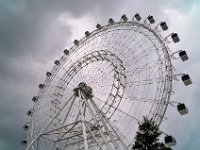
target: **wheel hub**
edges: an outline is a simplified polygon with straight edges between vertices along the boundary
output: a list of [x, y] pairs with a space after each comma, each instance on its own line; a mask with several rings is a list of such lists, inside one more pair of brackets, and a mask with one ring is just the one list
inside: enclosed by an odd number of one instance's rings
[[76, 88], [73, 90], [76, 96], [80, 96], [79, 93], [79, 91], [84, 95], [85, 99], [89, 99], [89, 98], [93, 97], [92, 92], [92, 88], [85, 83], [86, 82], [82, 82], [78, 84], [77, 88]]

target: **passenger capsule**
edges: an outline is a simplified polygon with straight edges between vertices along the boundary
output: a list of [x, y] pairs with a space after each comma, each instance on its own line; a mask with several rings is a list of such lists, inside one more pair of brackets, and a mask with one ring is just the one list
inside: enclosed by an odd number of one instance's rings
[[28, 130], [29, 127], [26, 123], [23, 127], [24, 130]]
[[115, 22], [111, 17], [108, 22], [110, 25], [113, 25]]
[[168, 28], [167, 24], [165, 23], [167, 22], [161, 22], [160, 25], [163, 31], [166, 31]]
[[22, 145], [27, 145], [27, 140], [24, 140], [22, 141], [21, 142]]
[[54, 63], [57, 65], [61, 64], [60, 63], [59, 60], [56, 60]]
[[39, 88], [42, 89], [44, 88], [44, 84], [39, 84]]
[[37, 102], [38, 98], [37, 96], [33, 96], [32, 100], [33, 102]]
[[185, 61], [189, 59], [188, 55], [187, 55], [186, 51], [181, 51], [180, 50], [179, 55], [182, 61]]
[[188, 114], [189, 111], [188, 110], [186, 106], [184, 105], [186, 104], [181, 103], [183, 104], [178, 104], [177, 107], [178, 112], [182, 115]]
[[78, 40], [74, 40], [74, 43], [77, 47], [79, 45], [79, 41]]
[[32, 110], [28, 110], [27, 113], [28, 116], [31, 116], [32, 114]]
[[64, 52], [65, 55], [68, 55], [69, 54], [69, 50], [65, 49]]
[[140, 15], [137, 13], [136, 13], [134, 17], [135, 17], [137, 21], [140, 21], [142, 19]]
[[186, 74], [181, 77], [183, 82], [185, 85], [186, 86], [190, 85], [191, 83], [192, 85], [192, 82], [189, 75], [187, 74]]
[[180, 40], [177, 33], [173, 33], [172, 32], [171, 37], [174, 43], [176, 43], [180, 41]]
[[51, 72], [46, 72], [46, 76], [49, 77], [51, 76]]
[[128, 20], [127, 16], [125, 14], [123, 15], [122, 15], [121, 19], [125, 22], [129, 21]]
[[96, 27], [98, 30], [101, 30], [102, 28], [103, 27], [99, 24], [97, 24]]
[[175, 146], [176, 145], [176, 141], [174, 137], [170, 136], [166, 136], [164, 139], [166, 145], [169, 146]]
[[88, 31], [86, 31], [85, 34], [86, 37], [90, 36], [90, 32]]
[[153, 16], [148, 16], [148, 18], [147, 18], [150, 24], [156, 23], [155, 22], [155, 20]]

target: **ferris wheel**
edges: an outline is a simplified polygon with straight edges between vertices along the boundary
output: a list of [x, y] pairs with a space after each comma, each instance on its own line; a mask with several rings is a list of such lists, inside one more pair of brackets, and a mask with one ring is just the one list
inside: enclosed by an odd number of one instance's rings
[[[175, 77], [180, 76], [186, 86], [192, 83], [188, 74], [174, 74], [172, 59], [177, 58], [176, 55], [178, 53], [183, 62], [189, 58], [184, 50], [182, 50], [173, 53], [168, 47], [168, 43], [176, 43], [180, 41], [177, 33], [173, 33], [166, 37], [162, 37], [162, 32], [168, 29], [166, 22], [162, 22], [155, 26], [155, 21], [153, 16], [149, 16], [143, 20], [139, 14], [135, 14], [130, 22], [126, 15], [122, 15], [120, 22], [115, 22], [111, 17], [105, 26], [98, 24], [93, 32], [85, 31], [85, 37], [79, 40], [74, 40], [74, 45], [69, 49], [65, 49], [62, 57], [54, 62], [56, 64], [51, 71], [46, 72], [46, 78], [43, 84], [39, 84], [39, 91], [38, 95], [33, 97], [34, 107], [26, 113], [32, 118], [24, 127], [27, 132], [27, 139], [21, 142], [28, 145], [26, 150], [124, 150], [128, 150], [133, 140], [138, 127], [138, 122], [142, 121], [144, 115], [152, 119], [159, 125], [160, 125], [165, 114], [167, 107], [170, 103], [170, 96], [172, 92], [172, 82]], [[183, 114], [189, 113], [184, 103], [178, 103], [177, 107], [179, 112]], [[169, 135], [167, 140], [173, 144], [174, 140]]]

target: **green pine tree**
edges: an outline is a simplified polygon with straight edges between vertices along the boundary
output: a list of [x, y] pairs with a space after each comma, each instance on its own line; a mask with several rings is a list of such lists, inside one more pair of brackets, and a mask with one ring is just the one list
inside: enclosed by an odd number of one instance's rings
[[160, 130], [159, 132], [159, 127], [157, 126], [153, 120], [149, 120], [148, 118], [144, 117], [144, 120], [142, 124], [139, 124], [139, 129], [136, 133], [135, 142], [133, 145], [132, 149], [135, 150], [172, 150], [171, 148], [166, 146], [164, 143], [160, 142], [159, 141], [159, 137], [161, 134]]

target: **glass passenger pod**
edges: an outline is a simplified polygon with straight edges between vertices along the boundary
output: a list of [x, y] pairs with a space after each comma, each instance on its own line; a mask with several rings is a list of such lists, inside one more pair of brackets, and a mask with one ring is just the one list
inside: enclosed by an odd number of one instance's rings
[[162, 22], [161, 21], [160, 26], [164, 32], [165, 31], [168, 30], [168, 26], [167, 26], [166, 22]]
[[42, 89], [43, 89], [45, 85], [43, 84], [39, 84], [39, 88]]
[[174, 137], [170, 136], [166, 136], [164, 139], [166, 145], [169, 146], [175, 146], [176, 145], [176, 141]]
[[148, 18], [147, 18], [150, 24], [156, 23], [155, 22], [155, 20], [153, 16], [148, 16]]
[[128, 20], [127, 16], [124, 14], [123, 16], [122, 14], [121, 20], [125, 22], [129, 21]]
[[112, 25], [116, 22], [111, 18], [108, 20], [108, 22], [111, 26]]
[[33, 102], [37, 102], [38, 98], [37, 96], [33, 96], [32, 100]]
[[177, 107], [178, 112], [182, 115], [188, 114], [188, 111], [189, 113], [187, 106], [186, 108], [185, 104], [181, 103], [182, 104], [178, 104]]
[[30, 116], [31, 116], [33, 112], [32, 111], [31, 109], [27, 111], [27, 115]]
[[24, 140], [22, 141], [21, 142], [22, 145], [27, 145], [27, 140]]
[[46, 72], [46, 76], [49, 77], [51, 76], [51, 72]]
[[134, 17], [135, 17], [137, 21], [140, 21], [142, 19], [140, 15], [137, 13], [136, 13]]
[[59, 60], [57, 60], [53, 63], [55, 63], [55, 65], [59, 65], [60, 64]]
[[74, 40], [74, 43], [77, 47], [79, 45], [79, 41], [78, 40]]
[[23, 129], [27, 131], [29, 127], [26, 123], [23, 127]]
[[69, 54], [69, 50], [65, 49], [64, 52], [65, 55], [68, 55]]
[[179, 55], [182, 61], [185, 61], [189, 59], [188, 55], [187, 55], [186, 51], [181, 51], [180, 50]]
[[192, 85], [192, 82], [189, 75], [187, 74], [186, 74], [181, 77], [183, 82], [185, 85], [186, 86], [190, 85], [191, 83]]
[[88, 31], [86, 31], [85, 34], [86, 37], [89, 37], [90, 36], [90, 32]]
[[177, 33], [173, 33], [172, 32], [171, 37], [174, 43], [176, 43], [180, 41], [180, 40]]
[[98, 30], [101, 30], [102, 28], [103, 27], [99, 24], [97, 24], [96, 27]]

